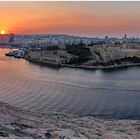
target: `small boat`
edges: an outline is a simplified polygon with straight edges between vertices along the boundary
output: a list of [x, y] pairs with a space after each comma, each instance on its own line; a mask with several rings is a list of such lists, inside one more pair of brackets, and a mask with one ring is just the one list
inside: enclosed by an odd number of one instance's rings
[[8, 52], [10, 53], [5, 53], [5, 56], [14, 56], [14, 53], [12, 52]]
[[5, 54], [5, 56], [12, 56], [16, 58], [24, 58], [25, 52], [26, 51], [22, 50], [18, 49], [20, 50], [9, 51], [11, 52]]

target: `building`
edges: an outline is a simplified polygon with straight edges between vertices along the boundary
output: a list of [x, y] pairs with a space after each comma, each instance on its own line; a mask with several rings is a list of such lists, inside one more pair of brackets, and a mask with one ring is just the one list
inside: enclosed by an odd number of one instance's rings
[[4, 45], [8, 45], [10, 43], [14, 41], [14, 34], [0, 34], [0, 44]]

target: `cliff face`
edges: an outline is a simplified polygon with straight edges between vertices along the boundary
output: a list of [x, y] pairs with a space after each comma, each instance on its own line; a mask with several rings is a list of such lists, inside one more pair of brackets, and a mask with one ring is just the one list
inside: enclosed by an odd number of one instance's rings
[[58, 113], [42, 113], [30, 112], [22, 110], [18, 108], [12, 107], [6, 104], [2, 103], [0, 103], [0, 138], [53, 138], [94, 138], [140, 138], [140, 121], [132, 120], [107, 120], [99, 119], [92, 117], [81, 117], [64, 114]]

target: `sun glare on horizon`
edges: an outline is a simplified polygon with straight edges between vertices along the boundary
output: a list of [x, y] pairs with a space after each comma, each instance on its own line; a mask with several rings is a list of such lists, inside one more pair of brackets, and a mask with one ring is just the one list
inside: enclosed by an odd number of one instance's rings
[[4, 35], [6, 33], [5, 30], [1, 30], [0, 33], [0, 34]]

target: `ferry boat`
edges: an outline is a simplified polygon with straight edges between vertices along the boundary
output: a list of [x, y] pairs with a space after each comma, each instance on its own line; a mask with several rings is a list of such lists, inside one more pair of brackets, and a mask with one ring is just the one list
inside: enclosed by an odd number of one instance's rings
[[10, 53], [5, 53], [5, 56], [12, 56], [16, 58], [23, 58], [25, 54], [25, 50], [19, 49], [18, 50], [14, 50], [9, 52]]
[[14, 56], [14, 52], [12, 51], [13, 52], [5, 53], [5, 56]]

